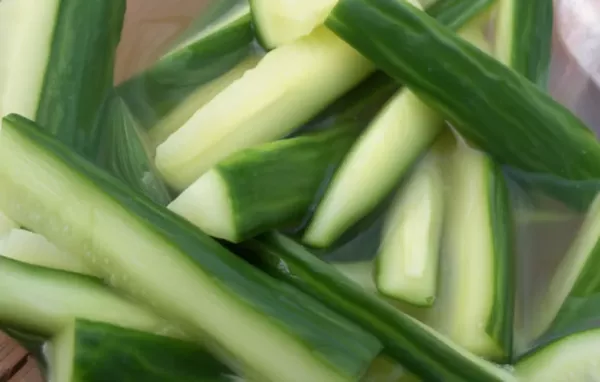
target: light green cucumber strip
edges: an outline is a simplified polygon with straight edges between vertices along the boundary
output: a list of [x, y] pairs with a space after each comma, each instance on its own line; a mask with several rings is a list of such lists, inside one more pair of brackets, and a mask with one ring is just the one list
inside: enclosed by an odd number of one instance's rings
[[233, 382], [237, 379], [230, 370], [199, 345], [189, 342], [103, 323], [78, 319], [68, 325], [45, 346], [44, 355], [48, 365], [50, 381], [63, 382], [104, 381], [133, 381], [156, 382], [166, 381], [189, 382]]
[[550, 67], [551, 55], [553, 20], [553, 1], [541, 0], [530, 0], [526, 1], [516, 0], [498, 0], [499, 5], [496, 24], [496, 35], [494, 55], [498, 60], [519, 73], [542, 88], [546, 89]]
[[[258, 39], [263, 47], [268, 50], [276, 48], [282, 45], [289, 44], [302, 37], [307, 35], [324, 22], [338, 0], [250, 0], [253, 21], [256, 28]], [[419, 2], [416, 0], [406, 0], [418, 7]]]
[[600, 289], [600, 279], [596, 268], [600, 258], [600, 196], [597, 196], [588, 211], [585, 219], [576, 237], [552, 278], [532, 326], [533, 337], [537, 338], [549, 330], [559, 332], [566, 329], [571, 325], [597, 319], [600, 315], [597, 296]]
[[55, 245], [51, 243], [44, 237], [38, 234], [22, 229], [12, 229], [1, 242], [0, 247], [0, 255], [4, 257], [30, 264], [55, 269], [93, 276], [94, 272], [78, 257], [64, 252], [58, 249]]
[[536, 382], [595, 381], [600, 377], [600, 330], [592, 329], [570, 335], [535, 349], [518, 361], [515, 366], [515, 374], [522, 382]]
[[2, 52], [4, 73], [0, 75], [0, 108], [0, 118], [10, 113], [17, 113], [37, 122], [63, 142], [89, 158], [95, 159], [98, 153], [100, 136], [98, 123], [103, 103], [113, 85], [113, 70], [117, 47], [120, 37], [125, 10], [125, 0], [98, 1], [60, 0], [9, 0], [0, 2], [0, 15], [7, 10], [8, 18], [14, 18], [9, 24], [7, 38], [12, 39], [7, 50]]
[[360, 262], [341, 262], [331, 263], [330, 265], [336, 269], [337, 271], [356, 283], [358, 285], [362, 287], [365, 291], [376, 294], [378, 291], [374, 279], [373, 265], [371, 261], [362, 261]]
[[11, 230], [19, 228], [19, 225], [11, 219], [7, 217], [4, 213], [0, 211], [0, 239], [2, 239], [6, 237], [11, 231]]
[[157, 148], [156, 165], [167, 182], [176, 190], [183, 190], [221, 160], [240, 150], [285, 136], [306, 122], [329, 104], [349, 90], [374, 71], [374, 66], [323, 26], [300, 40], [267, 53], [254, 69], [247, 71], [243, 77], [233, 83], [192, 116], [184, 125]]
[[[81, 157], [29, 121], [16, 115], [4, 117], [0, 141], [0, 209], [7, 207], [9, 216], [48, 238], [60, 248], [81, 256], [113, 287], [137, 299], [197, 337], [207, 340], [211, 348], [238, 371], [250, 377], [272, 382], [339, 381], [355, 381], [381, 349], [381, 343], [369, 333], [302, 292], [270, 277], [233, 254], [177, 215], [141, 196]], [[256, 351], [256, 343], [261, 343], [261, 352]], [[63, 234], [66, 226], [70, 234]]]
[[35, 333], [48, 337], [54, 335], [75, 318], [85, 318], [150, 332], [175, 334], [180, 332], [166, 321], [114, 292], [96, 278], [74, 273], [46, 268], [24, 263], [0, 256], [0, 323], [17, 329]]
[[511, 242], [511, 223], [506, 185], [501, 171], [487, 155], [468, 146], [462, 141], [457, 146], [452, 158], [452, 166], [449, 172], [449, 190], [447, 198], [448, 209], [444, 227], [444, 251], [441, 271], [440, 296], [436, 303], [440, 320], [433, 320], [439, 328], [458, 344], [477, 355], [503, 362], [508, 360], [512, 351], [512, 331], [514, 304], [514, 278]]
[[[402, 89], [384, 108], [375, 118], [371, 124], [361, 135], [348, 154], [335, 174], [304, 235], [303, 241], [310, 246], [323, 248], [331, 246], [342, 234], [379, 205], [422, 152], [430, 145], [442, 129], [443, 119], [434, 111], [425, 105], [409, 89]], [[370, 185], [360, 193], [355, 191]]]
[[153, 142], [152, 151], [153, 156], [156, 145], [181, 126], [201, 107], [219, 92], [241, 76], [256, 60], [257, 53], [252, 45], [254, 38], [252, 30], [249, 6], [247, 0], [222, 0], [212, 2], [174, 42], [169, 50], [148, 68], [118, 86], [117, 91], [124, 99], [143, 128], [149, 132]]
[[346, 122], [325, 131], [268, 143], [240, 151], [221, 162], [202, 176], [183, 192], [168, 206], [171, 210], [190, 221], [211, 236], [224, 239], [231, 242], [239, 242], [270, 230], [280, 228], [287, 224], [298, 224], [318, 197], [319, 192], [328, 176], [341, 160], [360, 132], [360, 124], [353, 122]]
[[421, 306], [431, 306], [435, 299], [437, 288], [439, 253], [442, 230], [444, 203], [444, 172], [443, 163], [449, 156], [444, 156], [447, 146], [443, 135], [440, 140], [418, 164], [395, 198], [386, 218], [382, 239], [377, 257], [376, 281], [379, 292], [388, 297], [397, 299]]

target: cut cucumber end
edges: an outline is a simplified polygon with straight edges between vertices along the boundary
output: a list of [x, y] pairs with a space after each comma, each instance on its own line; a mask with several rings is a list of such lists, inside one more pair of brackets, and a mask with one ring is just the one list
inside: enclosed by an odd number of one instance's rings
[[5, 238], [0, 253], [4, 257], [34, 265], [40, 266], [93, 276], [94, 273], [79, 257], [71, 255], [60, 250], [53, 244], [48, 241], [45, 237], [23, 229], [12, 229]]
[[45, 345], [44, 352], [48, 362], [49, 367], [48, 372], [50, 382], [73, 382], [73, 360], [75, 357], [75, 322], [73, 321], [52, 338], [50, 342]]
[[216, 170], [211, 170], [202, 176], [169, 204], [168, 208], [172, 211], [183, 217], [198, 227], [208, 235], [234, 242], [238, 242], [238, 235], [235, 228], [234, 219], [234, 214], [227, 184]]

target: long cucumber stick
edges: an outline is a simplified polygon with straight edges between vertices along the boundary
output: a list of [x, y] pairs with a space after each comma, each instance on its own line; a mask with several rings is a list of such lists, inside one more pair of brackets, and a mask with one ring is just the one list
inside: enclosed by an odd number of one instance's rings
[[94, 159], [98, 154], [100, 135], [98, 120], [104, 100], [113, 87], [113, 68], [125, 11], [125, 0], [110, 1], [94, 0], [82, 2], [78, 0], [50, 0], [41, 2], [36, 0], [3, 0], [0, 4], [0, 15], [8, 12], [10, 31], [1, 39], [9, 39], [7, 49], [3, 49], [0, 82], [0, 118], [10, 113], [17, 113], [34, 120], [61, 140], [89, 158]]
[[452, 155], [447, 200], [448, 208], [444, 226], [444, 235], [439, 298], [434, 309], [440, 320], [433, 318], [434, 325], [454, 341], [475, 354], [501, 362], [510, 360], [512, 348], [515, 282], [512, 240], [512, 222], [507, 187], [500, 169], [489, 156], [467, 146], [464, 142], [460, 142]]
[[447, 136], [441, 136], [438, 141], [418, 164], [398, 193], [387, 214], [381, 241], [377, 256], [376, 282], [378, 291], [388, 297], [408, 302], [420, 306], [431, 306], [434, 302], [437, 294], [438, 264], [445, 202], [444, 163], [448, 157], [449, 146]]
[[[511, 70], [497, 60], [456, 36], [452, 31], [425, 14], [399, 0], [381, 2], [377, 0], [340, 0], [326, 21], [328, 27], [394, 78], [403, 82], [431, 106], [442, 113], [464, 137], [492, 155], [498, 162], [529, 172], [554, 175], [569, 180], [600, 179], [600, 144], [587, 130], [580, 120], [523, 76]], [[585, 199], [594, 198], [596, 191], [592, 190], [580, 196]]]
[[0, 256], [30, 264], [39, 266], [93, 276], [94, 272], [78, 257], [60, 250], [41, 235], [22, 229], [11, 229], [0, 242]]
[[416, 375], [427, 381], [517, 381], [512, 375], [503, 369], [472, 354], [418, 321], [409, 316], [346, 277], [332, 266], [321, 260], [298, 243], [280, 234], [274, 233], [250, 241], [246, 244], [258, 255], [268, 259], [282, 261], [282, 266], [276, 267], [280, 277], [324, 302], [329, 306], [350, 318], [378, 337], [384, 345], [384, 351]]
[[588, 325], [600, 315], [597, 302], [597, 294], [600, 289], [600, 282], [595, 269], [600, 257], [600, 196], [597, 196], [588, 211], [584, 221], [578, 233], [565, 256], [559, 265], [552, 278], [545, 294], [541, 302], [541, 307], [536, 312], [536, 317], [533, 321], [532, 332], [534, 338], [538, 338], [548, 331], [553, 335], [560, 335], [582, 325]]
[[[403, 88], [381, 111], [352, 148], [336, 173], [303, 237], [304, 243], [319, 248], [331, 246], [350, 228], [376, 208], [394, 188], [423, 152], [427, 150], [442, 130], [444, 120], [443, 115], [428, 106], [411, 89]], [[483, 5], [475, 2], [472, 9], [456, 9], [450, 6], [441, 6], [432, 8], [432, 14], [454, 29], [458, 29], [488, 9], [492, 2]], [[352, 190], [368, 187], [364, 192], [357, 193]]]
[[532, 0], [528, 1], [510, 0], [498, 0], [499, 8], [496, 22], [494, 55], [498, 60], [544, 89], [546, 89], [549, 75], [551, 55], [553, 21], [553, 2], [545, 0]]
[[156, 165], [169, 185], [178, 190], [183, 190], [221, 160], [243, 149], [283, 137], [307, 122], [329, 104], [352, 88], [374, 71], [374, 66], [326, 28], [320, 27], [309, 35], [288, 45], [283, 46], [266, 54], [254, 69], [247, 71], [242, 78], [234, 82], [193, 115], [184, 125], [157, 148]]
[[157, 382], [169, 381], [188, 382], [198, 381], [209, 382], [230, 382], [235, 380], [235, 374], [204, 349], [195, 343], [93, 321], [77, 319], [69, 324], [46, 345], [44, 353], [48, 367], [48, 376], [50, 381], [63, 382], [104, 381], [134, 381]]
[[[141, 196], [79, 156], [31, 122], [15, 114], [4, 118], [0, 136], [0, 208], [8, 207], [7, 214], [22, 224], [43, 235], [62, 249], [81, 256], [113, 287], [137, 299], [191, 334], [205, 339], [223, 359], [245, 375], [268, 381], [352, 381], [360, 375], [380, 350], [381, 345], [377, 339], [307, 295], [266, 275], [230, 252], [177, 215]], [[254, 345], [259, 341], [262, 347], [259, 353]]]
[[0, 240], [10, 233], [11, 230], [19, 228], [18, 224], [11, 219], [2, 212], [0, 210]]
[[247, 0], [219, 0], [211, 3], [173, 43], [171, 47], [151, 66], [118, 86], [117, 91], [124, 99], [143, 128], [147, 130], [150, 136], [153, 149], [182, 125], [201, 107], [232, 82], [241, 77], [246, 70], [254, 66], [257, 61], [257, 53], [253, 47], [254, 34], [252, 30], [249, 6]]
[[169, 205], [169, 209], [186, 218], [211, 236], [225, 239], [231, 242], [238, 242], [260, 233], [279, 228], [303, 225], [312, 208], [317, 202], [333, 173], [361, 131], [376, 111], [394, 92], [399, 86], [387, 76], [377, 73], [362, 83], [334, 104], [307, 127], [308, 131], [287, 139], [268, 143], [240, 151], [219, 163], [202, 176], [183, 192]]
[[37, 334], [48, 338], [60, 332], [62, 328], [75, 318], [83, 318], [155, 333], [167, 333], [179, 336], [181, 332], [166, 321], [151, 312], [113, 291], [96, 278], [70, 272], [46, 268], [21, 262], [0, 256], [0, 285], [3, 292], [0, 296], [0, 324], [24, 331]]

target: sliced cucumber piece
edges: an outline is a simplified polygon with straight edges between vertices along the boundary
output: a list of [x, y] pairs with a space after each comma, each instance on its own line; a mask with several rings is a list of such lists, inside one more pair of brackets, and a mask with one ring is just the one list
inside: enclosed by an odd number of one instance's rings
[[[533, 173], [557, 176], [567, 180], [600, 179], [600, 144], [587, 130], [581, 121], [533, 83], [459, 37], [449, 29], [402, 1], [352, 0], [340, 0], [326, 21], [327, 26], [391, 76], [407, 85], [432, 107], [444, 114], [461, 135], [491, 155], [502, 164]], [[580, 197], [589, 200], [595, 196], [597, 188]]]
[[11, 230], [19, 228], [19, 225], [15, 222], [9, 218], [2, 212], [0, 210], [0, 240], [2, 239], [9, 234]]
[[328, 30], [322, 26], [309, 35], [293, 43], [267, 53], [258, 65], [228, 87], [197, 112], [176, 132], [157, 148], [156, 165], [168, 183], [177, 190], [183, 190], [220, 161], [237, 151], [285, 136], [309, 120], [337, 98], [349, 90], [373, 72], [374, 68], [371, 64]]
[[444, 203], [444, 169], [442, 165], [447, 157], [444, 155], [448, 145], [444, 142], [446, 137], [441, 137], [442, 141], [438, 142], [421, 161], [397, 195], [387, 216], [377, 260], [376, 282], [379, 292], [386, 296], [421, 306], [431, 306], [435, 299], [437, 288], [439, 253], [442, 230]]
[[161, 382], [175, 381], [182, 382], [231, 382], [235, 380], [232, 372], [204, 349], [193, 343], [102, 323], [83, 320], [75, 320], [64, 329], [46, 346], [45, 353], [49, 367], [49, 381], [61, 382], [126, 381]]
[[495, 57], [503, 63], [538, 85], [543, 89], [547, 88], [551, 57], [553, 18], [553, 2], [544, 0], [531, 0], [527, 1], [513, 0], [500, 0], [496, 24]]
[[460, 142], [453, 155], [448, 198], [448, 211], [444, 234], [445, 238], [440, 290], [439, 308], [442, 323], [440, 329], [458, 344], [475, 354], [499, 361], [506, 361], [512, 353], [512, 328], [514, 305], [514, 280], [511, 233], [512, 223], [506, 185], [501, 171], [487, 155], [471, 148]]
[[24, 263], [0, 256], [0, 323], [12, 327], [46, 336], [51, 336], [57, 333], [74, 318], [83, 318], [156, 333], [179, 333], [172, 325], [150, 312], [112, 291], [95, 278], [74, 273], [46, 268]]
[[41, 235], [22, 229], [12, 229], [3, 240], [0, 246], [0, 255], [4, 257], [34, 265], [93, 276], [94, 274], [84, 262], [79, 257], [63, 252]]
[[[142, 197], [80, 157], [26, 119], [13, 115], [4, 118], [0, 138], [0, 208], [8, 207], [7, 215], [45, 236], [60, 248], [81, 256], [114, 287], [146, 303], [161, 315], [180, 325], [188, 332], [207, 339], [219, 354], [227, 354], [226, 361], [253, 378], [270, 381], [353, 381], [360, 375], [380, 350], [381, 345], [374, 337], [310, 297], [268, 276], [228, 251], [182, 218]], [[256, 351], [256, 343], [261, 343], [261, 352]]]
[[376, 294], [378, 291], [374, 279], [373, 265], [371, 261], [364, 261], [360, 262], [344, 262], [330, 263], [337, 271], [356, 283], [357, 285], [361, 286], [364, 290]]
[[272, 229], [280, 228], [287, 223], [296, 223], [303, 218], [318, 196], [319, 191], [331, 172], [341, 160], [360, 132], [359, 125], [347, 122], [345, 125], [318, 133], [277, 141], [241, 151], [227, 158], [197, 180], [169, 205], [169, 209], [182, 216], [213, 237], [222, 238], [232, 242], [239, 242]]
[[600, 330], [595, 329], [573, 334], [550, 343], [529, 353], [517, 362], [515, 366], [515, 373], [520, 381], [535, 382], [596, 381], [600, 375], [600, 340]]
[[554, 274], [543, 298], [532, 328], [534, 339], [548, 331], [559, 332], [577, 323], [584, 323], [596, 319], [600, 313], [597, 301], [597, 294], [600, 289], [600, 281], [597, 276], [596, 266], [600, 258], [600, 196], [597, 196], [588, 211], [580, 230]]
[[[350, 228], [375, 209], [394, 188], [418, 158], [433, 142], [442, 130], [443, 124], [443, 116], [425, 104], [408, 88], [399, 91], [396, 97], [389, 102], [355, 144], [336, 173], [303, 237], [303, 241], [310, 246], [322, 248], [331, 246]], [[482, 10], [487, 11], [487, 7], [483, 7], [480, 2], [472, 3], [472, 7], [465, 7], [465, 2], [457, 4], [435, 6], [431, 9], [432, 15], [455, 29], [459, 29], [467, 22], [478, 16]], [[469, 39], [480, 38], [478, 35], [470, 32], [471, 28], [462, 34]], [[354, 192], [365, 185], [375, 185], [360, 193]]]
[[9, 17], [13, 17], [8, 37], [13, 40], [8, 50], [3, 52], [4, 70], [0, 98], [0, 117], [14, 112], [34, 120], [65, 143], [91, 158], [95, 158], [98, 152], [100, 134], [97, 123], [103, 102], [113, 85], [113, 68], [117, 45], [119, 41], [125, 10], [125, 0], [106, 1], [96, 0], [85, 1], [73, 0], [3, 0], [0, 4], [0, 15], [8, 9]]
[[252, 44], [254, 37], [251, 24], [250, 9], [246, 0], [219, 0], [211, 3], [182, 35], [174, 42], [172, 47], [155, 63], [147, 69], [119, 85], [117, 89], [143, 127], [148, 130], [154, 148], [182, 125], [200, 108], [227, 86], [242, 76], [245, 71], [255, 65], [257, 60]]
[[140, 193], [148, 197], [158, 204], [167, 205], [172, 199], [166, 186], [163, 182], [154, 166], [153, 152], [149, 145], [147, 133], [141, 128], [127, 105], [120, 96], [114, 94], [107, 101], [101, 125], [103, 132], [103, 149], [101, 163], [107, 170]]
[[427, 326], [414, 319], [346, 277], [302, 246], [280, 234], [271, 234], [248, 242], [247, 246], [259, 256], [272, 260], [276, 259], [283, 264], [277, 268], [280, 277], [324, 302], [329, 306], [350, 318], [378, 337], [384, 345], [384, 351], [424, 381], [454, 382], [475, 381], [517, 381], [514, 377], [507, 371], [470, 353]]
[[[303, 242], [315, 247], [329, 247], [347, 230], [376, 207], [394, 187], [413, 162], [441, 131], [443, 120], [438, 114], [424, 104], [409, 90], [403, 89], [389, 102], [355, 144], [336, 173], [304, 235]], [[363, 185], [375, 185], [362, 192], [355, 191]]]

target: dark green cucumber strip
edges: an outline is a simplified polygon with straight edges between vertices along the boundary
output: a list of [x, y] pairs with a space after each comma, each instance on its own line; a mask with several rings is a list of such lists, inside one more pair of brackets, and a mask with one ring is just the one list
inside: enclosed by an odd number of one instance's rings
[[0, 2], [0, 13], [12, 6], [16, 6], [18, 21], [10, 32], [12, 46], [3, 55], [6, 74], [0, 110], [0, 117], [13, 113], [18, 113], [34, 120], [63, 142], [89, 158], [95, 158], [98, 153], [100, 135], [98, 122], [103, 102], [113, 85], [113, 70], [117, 46], [119, 42], [125, 10], [125, 0], [106, 1], [102, 0], [49, 0], [41, 2], [34, 0], [12, 0]]
[[332, 308], [337, 310], [377, 336], [385, 346], [384, 351], [400, 362], [411, 371], [426, 381], [515, 381], [514, 377], [497, 366], [469, 353], [426, 326], [408, 316], [341, 274], [335, 268], [319, 259], [302, 246], [280, 234], [272, 234], [248, 242], [247, 246], [258, 255], [278, 259], [284, 263], [278, 269], [281, 277], [319, 299]]
[[394, 78], [403, 82], [425, 101], [445, 115], [462, 135], [489, 153], [501, 163], [535, 173], [553, 174], [571, 180], [600, 179], [600, 145], [579, 119], [528, 80], [457, 36], [449, 29], [400, 0], [381, 1], [373, 0], [341, 0], [326, 21], [327, 26]]
[[194, 343], [102, 323], [78, 319], [70, 324], [51, 340], [46, 350], [50, 381], [73, 382], [128, 381], [161, 382], [177, 381], [182, 382], [230, 382], [235, 380], [232, 372], [203, 348]]
[[[221, 354], [228, 354], [225, 361], [233, 363], [246, 375], [269, 381], [353, 381], [362, 373], [381, 347], [378, 340], [342, 316], [328, 309], [321, 303], [292, 287], [266, 275], [230, 252], [188, 222], [166, 209], [137, 194], [47, 134], [33, 123], [15, 114], [4, 118], [0, 138], [0, 204], [11, 217], [43, 235], [63, 249], [81, 255], [100, 272], [109, 284], [153, 307], [160, 315], [171, 319], [185, 330], [204, 338]], [[256, 351], [256, 343], [261, 343], [261, 352]]]
[[5, 257], [22, 262], [34, 265], [94, 276], [94, 272], [78, 257], [60, 250], [43, 236], [24, 229], [12, 229], [4, 238], [0, 238], [0, 256]]
[[130, 186], [131, 188], [148, 197], [158, 204], [167, 205], [172, 199], [166, 186], [160, 178], [154, 167], [153, 155], [146, 131], [141, 128], [127, 105], [119, 95], [113, 95], [107, 101], [101, 125], [103, 132], [103, 148], [100, 161], [107, 170]]
[[314, 205], [340, 162], [374, 111], [385, 102], [397, 87], [394, 81], [382, 74], [376, 74], [350, 92], [303, 130], [301, 135], [247, 149], [233, 155], [221, 162], [191, 185], [169, 205], [169, 209], [184, 217], [210, 235], [233, 242], [238, 242], [272, 229], [300, 225], [310, 213], [309, 208]]
[[107, 288], [100, 280], [89, 276], [27, 264], [4, 257], [0, 257], [0, 321], [1, 325], [48, 337], [58, 333], [64, 326], [77, 317], [115, 324], [125, 327], [159, 333], [166, 332], [177, 334], [176, 329], [166, 321]]
[[520, 381], [533, 382], [592, 381], [597, 380], [600, 375], [600, 364], [598, 360], [600, 356], [600, 332], [597, 328], [579, 332], [551, 342], [529, 352], [518, 361], [515, 366], [515, 374]]
[[198, 179], [182, 193], [169, 205], [169, 209], [190, 221], [211, 236], [234, 242], [239, 242], [273, 229], [281, 228], [287, 224], [298, 224], [318, 196], [319, 192], [330, 177], [360, 132], [360, 123], [347, 123], [328, 130], [303, 136], [277, 141], [241, 151], [225, 159]]
[[447, 203], [448, 207], [445, 224], [442, 262], [440, 276], [439, 297], [433, 310], [439, 310], [440, 322], [435, 322], [434, 326], [464, 348], [478, 355], [501, 362], [509, 361], [512, 353], [513, 321], [515, 286], [511, 212], [506, 183], [499, 167], [485, 154], [469, 147], [461, 141], [450, 158], [452, 165], [449, 169]]
[[[149, 131], [158, 144], [171, 133], [179, 128], [192, 114], [221, 90], [241, 76], [245, 70], [251, 66], [244, 64], [254, 50], [252, 44], [254, 37], [252, 30], [249, 6], [246, 0], [223, 0], [211, 3], [182, 35], [176, 40], [171, 48], [153, 65], [118, 86], [117, 90], [123, 97], [142, 126]], [[235, 69], [240, 65], [242, 70]]]
[[544, 297], [540, 309], [536, 310], [537, 316], [533, 323], [533, 335], [536, 339], [545, 333], [550, 336], [559, 336], [578, 327], [592, 325], [600, 316], [600, 306], [598, 302], [598, 293], [600, 289], [600, 278], [597, 271], [597, 265], [600, 260], [600, 197], [597, 197], [588, 210], [587, 215], [575, 239], [554, 274]]
[[553, 22], [554, 14], [552, 1], [540, 0], [521, 1], [517, 0], [499, 0], [499, 7], [496, 26], [495, 56], [498, 60], [522, 75], [545, 90], [547, 88], [551, 57]]

